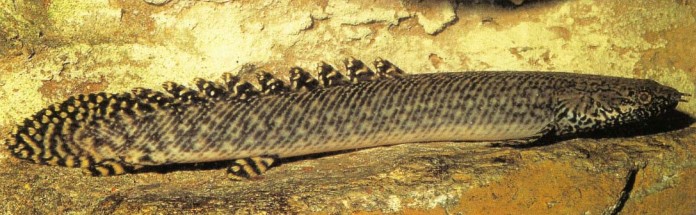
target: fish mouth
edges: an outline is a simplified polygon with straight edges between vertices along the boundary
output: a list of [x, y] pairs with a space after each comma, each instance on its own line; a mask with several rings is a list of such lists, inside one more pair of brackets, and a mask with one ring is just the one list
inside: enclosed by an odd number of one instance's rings
[[680, 102], [688, 102], [688, 100], [685, 100], [687, 99], [683, 97], [689, 97], [693, 95], [687, 93], [677, 92], [677, 99], [678, 97], [677, 101]]

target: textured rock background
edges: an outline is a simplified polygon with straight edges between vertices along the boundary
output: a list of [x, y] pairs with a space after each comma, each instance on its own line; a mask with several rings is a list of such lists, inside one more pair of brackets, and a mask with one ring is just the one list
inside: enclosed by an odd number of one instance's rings
[[[291, 65], [312, 69], [319, 60], [338, 65], [348, 55], [368, 61], [382, 56], [410, 73], [457, 70], [521, 70], [566, 71], [652, 79], [696, 95], [696, 36], [696, 2], [685, 0], [627, 0], [511, 1], [522, 5], [515, 7], [505, 7], [485, 1], [302, 1], [122, 1], [118, 0], [54, 1], [0, 0], [0, 138], [4, 139], [13, 125], [47, 105], [75, 94], [101, 91], [118, 92], [137, 87], [158, 88], [163, 81], [188, 83], [195, 77], [217, 79], [223, 71], [237, 71], [248, 63], [277, 72], [282, 78]], [[262, 180], [243, 182], [227, 181], [221, 168], [180, 167], [173, 171], [101, 178], [85, 177], [79, 170], [35, 165], [17, 161], [5, 151], [0, 151], [0, 210], [16, 214], [35, 213], [129, 213], [206, 212], [210, 213], [296, 211], [375, 213], [501, 213], [610, 214], [618, 209], [627, 214], [649, 213], [696, 214], [696, 157], [696, 128], [686, 115], [675, 114], [643, 130], [600, 134], [599, 138], [581, 138], [558, 141], [550, 145], [520, 149], [491, 147], [487, 144], [435, 143], [376, 148], [290, 162], [273, 170]], [[696, 117], [696, 102], [681, 103], [678, 110]]]

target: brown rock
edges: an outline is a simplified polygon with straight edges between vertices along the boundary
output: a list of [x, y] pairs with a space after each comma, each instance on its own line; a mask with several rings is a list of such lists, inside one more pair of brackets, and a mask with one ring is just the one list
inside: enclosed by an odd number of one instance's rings
[[[179, 168], [167, 173], [143, 173], [112, 177], [91, 177], [83, 175], [79, 170], [60, 167], [40, 166], [10, 159], [0, 164], [0, 183], [2, 210], [18, 213], [30, 212], [49, 213], [56, 211], [105, 214], [154, 213], [172, 213], [183, 212], [198, 213], [357, 212], [431, 212], [440, 211], [472, 213], [559, 214], [609, 214], [618, 207], [629, 213], [654, 213], [687, 214], [694, 211], [695, 195], [689, 188], [695, 187], [696, 159], [696, 128], [690, 127], [675, 131], [635, 137], [609, 137], [598, 139], [577, 138], [559, 142], [550, 145], [527, 148], [492, 147], [487, 144], [449, 143], [410, 144], [361, 150], [293, 161], [271, 170], [261, 179], [238, 182], [226, 180], [223, 169]], [[680, 202], [680, 204], [662, 204], [670, 201]]]

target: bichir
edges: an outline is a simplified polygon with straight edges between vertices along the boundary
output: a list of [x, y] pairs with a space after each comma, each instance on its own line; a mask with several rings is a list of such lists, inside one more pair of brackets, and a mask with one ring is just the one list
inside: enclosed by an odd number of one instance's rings
[[228, 175], [233, 178], [258, 176], [282, 158], [352, 149], [407, 143], [442, 141], [502, 141], [520, 143], [533, 141], [545, 135], [560, 136], [585, 132], [646, 120], [674, 109], [686, 94], [649, 80], [553, 72], [447, 72], [423, 74], [405, 74], [386, 60], [377, 59], [374, 71], [360, 61], [351, 58], [345, 61], [347, 71], [342, 73], [327, 64], [320, 64], [317, 79], [301, 68], [291, 68], [289, 85], [265, 72], [258, 73], [259, 88], [226, 72], [219, 82], [195, 79], [196, 90], [171, 82], [163, 83], [164, 91], [139, 88], [123, 93], [96, 93], [74, 96], [40, 111], [17, 126], [7, 144], [13, 156], [42, 164], [85, 168], [95, 175], [123, 174], [145, 166], [230, 160]]

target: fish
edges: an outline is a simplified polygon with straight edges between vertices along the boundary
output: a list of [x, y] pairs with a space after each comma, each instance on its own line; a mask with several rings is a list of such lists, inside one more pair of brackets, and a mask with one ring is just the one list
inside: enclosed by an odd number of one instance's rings
[[198, 78], [194, 80], [195, 89], [173, 82], [163, 83], [163, 91], [137, 87], [130, 92], [113, 93], [101, 92], [77, 95], [43, 109], [16, 126], [8, 142], [8, 149], [15, 157], [40, 164], [82, 168], [95, 176], [118, 175], [133, 172], [146, 166], [228, 161], [228, 178], [238, 180], [258, 177], [277, 164], [279, 159], [314, 154], [408, 143], [498, 141], [514, 144], [529, 144], [545, 136], [560, 137], [600, 130], [643, 121], [657, 117], [673, 109], [689, 95], [651, 80], [558, 72], [510, 71], [488, 72], [445, 72], [408, 74], [387, 60], [378, 59], [373, 62], [374, 70], [358, 59], [347, 58], [343, 73], [327, 63], [318, 63], [316, 77], [299, 67], [290, 68], [289, 81], [285, 82], [264, 71], [257, 72], [258, 86], [229, 73], [224, 73], [220, 81], [212, 81]]

